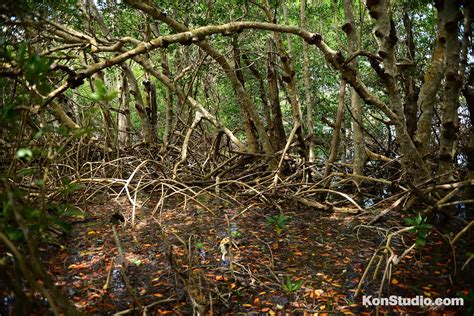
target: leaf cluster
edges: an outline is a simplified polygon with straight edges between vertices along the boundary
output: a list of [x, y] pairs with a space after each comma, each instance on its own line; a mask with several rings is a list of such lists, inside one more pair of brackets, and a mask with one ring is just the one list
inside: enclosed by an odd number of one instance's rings
[[432, 227], [431, 225], [426, 223], [426, 217], [422, 217], [420, 213], [416, 217], [412, 218], [406, 218], [404, 222], [408, 225], [413, 226], [413, 227], [410, 231], [414, 233], [416, 233], [417, 238], [416, 241], [416, 245], [417, 247], [421, 247], [425, 245], [426, 243], [426, 238], [429, 232]]

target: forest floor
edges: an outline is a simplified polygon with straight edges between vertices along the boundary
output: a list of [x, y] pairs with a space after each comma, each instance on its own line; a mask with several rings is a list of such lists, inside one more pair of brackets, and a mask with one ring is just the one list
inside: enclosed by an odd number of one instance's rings
[[[250, 207], [233, 208], [211, 201], [205, 201], [214, 214], [194, 204], [175, 203], [152, 215], [152, 208], [145, 207], [137, 214], [136, 227], [111, 222], [111, 215], [117, 211], [117, 205], [109, 199], [89, 204], [87, 208], [92, 217], [86, 221], [74, 224], [72, 230], [56, 244], [43, 251], [47, 267], [57, 284], [80, 309], [88, 314], [112, 314], [134, 307], [130, 287], [135, 293], [136, 299], [143, 307], [148, 305], [149, 314], [192, 314], [189, 293], [196, 300], [207, 304], [207, 314], [282, 314], [287, 313], [304, 315], [323, 314], [372, 314], [375, 308], [362, 306], [361, 296], [354, 297], [355, 290], [373, 253], [385, 238], [374, 229], [362, 228], [354, 230], [355, 226], [371, 219], [373, 214], [350, 215], [321, 212], [294, 205], [281, 206], [289, 220], [284, 230], [278, 231], [268, 221], [269, 216], [278, 215], [278, 210], [256, 204]], [[439, 234], [431, 234], [425, 247], [413, 250], [392, 272], [390, 294], [405, 297], [458, 297], [458, 293], [472, 289], [472, 271], [458, 271], [455, 277], [452, 251]], [[376, 225], [387, 228], [403, 225], [403, 214], [393, 211]], [[362, 294], [375, 296], [380, 285], [381, 275], [373, 282], [371, 273], [362, 287]], [[221, 243], [230, 232], [233, 240], [232, 261], [222, 257]], [[381, 313], [422, 312], [421, 308], [385, 307], [380, 309]], [[401, 253], [405, 248], [402, 244], [411, 245], [416, 237], [411, 234], [403, 239], [394, 239], [395, 250]], [[464, 241], [457, 251], [460, 257], [464, 251], [473, 251], [472, 238]], [[116, 229], [125, 259], [121, 261], [113, 232], [113, 225]], [[126, 286], [119, 267], [124, 267], [130, 284]], [[177, 268], [171, 269], [169, 253], [170, 248]], [[455, 315], [455, 309], [446, 309], [445, 315]], [[128, 218], [132, 207], [121, 210]], [[109, 288], [103, 289], [109, 274]], [[184, 279], [176, 277], [180, 272]], [[183, 280], [187, 280], [187, 286], [183, 286]]]

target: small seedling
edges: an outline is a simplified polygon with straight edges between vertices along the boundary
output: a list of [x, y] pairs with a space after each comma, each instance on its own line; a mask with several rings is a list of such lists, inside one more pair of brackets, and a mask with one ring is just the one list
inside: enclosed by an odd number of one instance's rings
[[280, 214], [278, 215], [271, 216], [267, 218], [267, 224], [273, 226], [275, 231], [278, 235], [281, 235], [287, 228], [288, 222], [290, 217], [283, 214]]
[[202, 241], [198, 241], [200, 242], [197, 242], [196, 246], [197, 250], [202, 250], [204, 249], [204, 245]]
[[282, 288], [287, 294], [291, 294], [297, 291], [301, 288], [303, 282], [301, 281], [303, 280], [296, 280], [295, 282], [291, 281], [290, 277], [288, 276], [287, 275], [285, 283], [282, 286]]
[[131, 257], [130, 262], [136, 266], [140, 266], [142, 264], [141, 260], [133, 258], [132, 259]]
[[407, 225], [414, 226], [412, 230], [411, 231], [416, 233], [417, 237], [416, 242], [416, 247], [421, 247], [425, 245], [426, 243], [426, 238], [428, 234], [428, 233], [432, 226], [426, 223], [426, 218], [424, 218], [419, 214], [414, 218], [408, 218], [404, 220]]
[[205, 248], [203, 243], [204, 242], [200, 241], [196, 243], [196, 248], [198, 253], [201, 258], [201, 260], [205, 260], [206, 254], [206, 252], [204, 248]]

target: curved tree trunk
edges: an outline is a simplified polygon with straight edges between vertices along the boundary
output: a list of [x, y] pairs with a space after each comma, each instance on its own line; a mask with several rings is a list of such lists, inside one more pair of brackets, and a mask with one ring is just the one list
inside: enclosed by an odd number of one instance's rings
[[[234, 68], [232, 68], [224, 56], [212, 47], [205, 41], [198, 41], [195, 44], [212, 57], [221, 67], [233, 86], [236, 96], [237, 101], [240, 106], [242, 111], [247, 111], [254, 123], [258, 133], [259, 138], [262, 142], [265, 153], [270, 155], [273, 154], [273, 149], [264, 125], [259, 116], [255, 107], [247, 93], [237, 77]], [[125, 2], [138, 9], [148, 14], [154, 18], [163, 22], [170, 26], [173, 30], [180, 32], [186, 32], [190, 30], [184, 25], [172, 19], [157, 8], [144, 2], [133, 0], [125, 0]]]
[[423, 85], [421, 86], [417, 104], [421, 114], [417, 124], [417, 128], [415, 136], [415, 143], [422, 157], [426, 157], [430, 152], [432, 120], [434, 113], [434, 106], [436, 102], [436, 95], [440, 88], [441, 82], [443, 78], [445, 67], [445, 50], [446, 44], [445, 15], [443, 6], [438, 6], [438, 31], [437, 38], [432, 55], [431, 62], [424, 75]]
[[384, 83], [387, 90], [389, 102], [389, 108], [392, 113], [392, 119], [396, 129], [399, 142], [401, 155], [400, 160], [409, 179], [417, 182], [429, 177], [429, 172], [427, 167], [416, 148], [408, 132], [405, 119], [402, 100], [399, 87], [397, 83], [397, 79], [398, 72], [396, 67], [395, 46], [398, 40], [396, 33], [394, 22], [388, 16], [389, 9], [388, 4], [388, 0], [382, 0], [367, 3], [371, 16], [375, 18], [376, 22], [376, 29], [375, 34], [379, 41], [379, 55], [383, 61], [384, 71], [381, 78]]

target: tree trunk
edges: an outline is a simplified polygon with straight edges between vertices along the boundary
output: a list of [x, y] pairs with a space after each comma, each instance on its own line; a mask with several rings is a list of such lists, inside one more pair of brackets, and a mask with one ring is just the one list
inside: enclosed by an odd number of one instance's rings
[[273, 41], [269, 38], [267, 41], [268, 58], [267, 65], [267, 75], [268, 87], [270, 102], [271, 115], [272, 117], [270, 122], [269, 127], [270, 134], [272, 138], [272, 143], [275, 151], [279, 151], [285, 147], [286, 140], [286, 136], [283, 124], [282, 112], [281, 112], [279, 92], [278, 83], [278, 76], [277, 71], [275, 65], [276, 65], [275, 50]]
[[129, 147], [131, 144], [130, 131], [131, 133], [131, 124], [129, 104], [129, 94], [128, 83], [125, 75], [123, 73], [122, 77], [122, 81], [120, 87], [120, 92], [121, 90], [119, 102], [118, 125], [118, 137], [120, 144], [124, 144]]
[[[161, 150], [163, 153], [167, 149], [170, 142], [171, 136], [171, 129], [173, 125], [173, 121], [174, 115], [173, 108], [174, 100], [172, 91], [168, 87], [166, 90], [166, 101], [165, 122], [163, 136], [163, 145]], [[163, 73], [170, 78], [171, 75], [168, 60], [167, 53], [164, 49], [161, 53], [162, 61], [162, 65], [161, 63]]]
[[[300, 156], [307, 162], [307, 147], [305, 141], [303, 130], [304, 126], [303, 121], [301, 108], [298, 99], [298, 94], [296, 84], [295, 72], [293, 66], [290, 55], [286, 51], [279, 32], [274, 32], [274, 38], [280, 59], [283, 66], [284, 73], [283, 80], [286, 84], [293, 117], [294, 125], [296, 128], [296, 137], [298, 142], [299, 152]], [[264, 9], [268, 20], [271, 21], [272, 17], [268, 0], [265, 0], [264, 5]]]
[[337, 157], [341, 128], [343, 120], [344, 115], [345, 103], [345, 97], [346, 83], [344, 79], [341, 79], [340, 83], [338, 107], [336, 117], [331, 145], [329, 158], [326, 162], [326, 165], [324, 177], [326, 177], [330, 175], [332, 171], [332, 165], [335, 161]]
[[[167, 86], [166, 88], [166, 103], [165, 118], [163, 134], [162, 139], [162, 146], [160, 152], [164, 153], [167, 149], [170, 142], [172, 126], [173, 126], [174, 113], [173, 110], [173, 94]], [[169, 67], [168, 56], [167, 50], [160, 50], [161, 62], [162, 73], [168, 77], [171, 77], [171, 72]], [[157, 37], [161, 35], [159, 25], [151, 22], [150, 27], [153, 34]]]
[[403, 22], [406, 34], [407, 55], [406, 57], [410, 64], [406, 67], [408, 68], [402, 72], [402, 83], [404, 90], [405, 97], [404, 100], [404, 111], [408, 133], [413, 140], [416, 131], [417, 115], [418, 108], [417, 110], [418, 89], [416, 86], [415, 77], [416, 73], [415, 68], [415, 58], [416, 46], [413, 38], [412, 25], [412, 21], [410, 15], [405, 11], [403, 14]]
[[459, 55], [460, 47], [460, 43], [458, 37], [459, 21], [460, 13], [458, 5], [453, 1], [446, 0], [444, 3], [446, 15], [446, 62], [445, 83], [441, 113], [441, 129], [439, 155], [439, 168], [438, 173], [447, 180], [451, 179], [454, 166], [454, 160], [456, 155], [457, 139], [457, 132], [459, 128], [457, 111], [460, 91], [462, 83], [462, 78], [459, 72], [459, 65], [460, 59]]
[[158, 116], [158, 112], [156, 94], [156, 85], [152, 82], [153, 81], [149, 79], [143, 82], [146, 95], [146, 109], [151, 128], [151, 132], [155, 141], [157, 140], [157, 130]]
[[395, 46], [398, 40], [396, 33], [394, 22], [389, 17], [388, 12], [390, 11], [388, 5], [388, 0], [381, 0], [379, 1], [371, 1], [367, 3], [371, 16], [375, 18], [376, 22], [376, 29], [375, 34], [379, 41], [379, 55], [383, 61], [384, 71], [381, 78], [384, 83], [387, 90], [390, 110], [394, 115], [391, 117], [395, 126], [401, 154], [400, 161], [409, 180], [417, 182], [430, 176], [428, 169], [418, 152], [407, 130], [400, 91], [396, 80], [398, 73], [396, 66], [395, 50]]
[[438, 31], [436, 43], [432, 55], [431, 62], [424, 75], [423, 85], [421, 86], [417, 103], [418, 108], [421, 112], [421, 114], [417, 124], [417, 128], [415, 136], [415, 144], [419, 151], [421, 156], [425, 158], [430, 153], [432, 119], [433, 118], [437, 92], [439, 91], [445, 68], [445, 50], [446, 44], [445, 15], [443, 6], [438, 6]]
[[130, 86], [130, 93], [134, 96], [135, 102], [135, 108], [139, 117], [141, 121], [141, 125], [143, 136], [143, 141], [148, 144], [152, 144], [154, 140], [152, 131], [152, 127], [145, 109], [145, 107], [141, 93], [137, 82], [135, 77], [133, 73], [127, 65], [122, 64], [122, 68]]
[[[247, 110], [243, 109], [240, 112], [247, 138], [248, 150], [250, 153], [254, 153], [258, 152], [258, 141], [255, 133], [254, 126], [253, 122]], [[238, 41], [238, 37], [234, 35], [233, 42], [233, 47], [234, 67], [236, 75], [242, 86], [245, 87], [245, 82], [244, 77], [242, 71], [240, 52]]]
[[[272, 129], [271, 125], [272, 119], [271, 111], [268, 99], [266, 94], [264, 81], [263, 77], [255, 65], [248, 60], [248, 56], [243, 53], [242, 58], [244, 61], [245, 65], [251, 72], [258, 82], [258, 87], [259, 91], [260, 99], [262, 103], [262, 110], [264, 114], [268, 130], [271, 131]], [[272, 146], [275, 147], [273, 143], [272, 142]]]
[[[351, 106], [353, 117], [352, 125], [353, 133], [354, 152], [353, 171], [353, 175], [364, 176], [364, 168], [367, 158], [365, 146], [363, 127], [363, 118], [361, 108], [361, 101], [359, 96], [352, 86], [350, 90], [351, 94]], [[354, 17], [352, 0], [344, 0], [345, 23], [342, 28], [348, 37], [350, 53], [355, 53], [359, 47]], [[356, 76], [358, 67], [355, 59], [349, 64]], [[361, 181], [362, 178], [356, 177], [356, 182]]]
[[[308, 156], [308, 161], [310, 164], [314, 162], [315, 157], [314, 148], [313, 116], [313, 107], [311, 93], [311, 88], [309, 70], [309, 46], [307, 42], [303, 40], [303, 73], [305, 94], [306, 116], [307, 132]], [[306, 9], [306, 0], [301, 0], [300, 13], [300, 20], [301, 28], [306, 29], [306, 17], [305, 13]]]
[[[288, 0], [282, 0], [282, 7], [284, 23], [287, 25], [290, 25], [289, 21], [288, 12]], [[287, 39], [288, 51], [290, 54], [291, 56], [292, 54], [292, 39], [290, 34], [286, 34]], [[276, 16], [274, 16], [273, 19], [276, 20]]]

